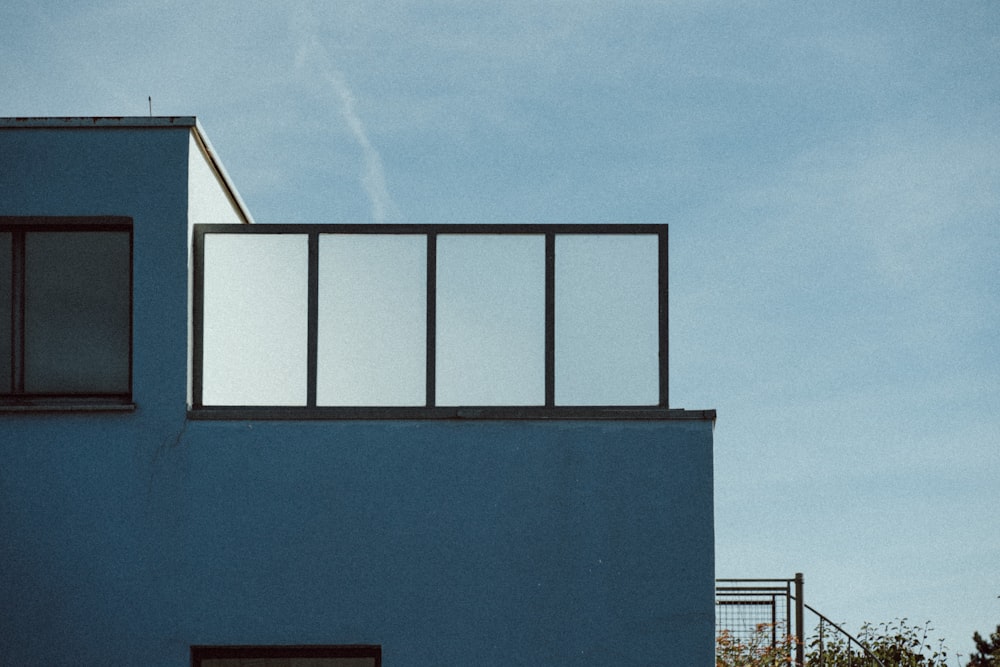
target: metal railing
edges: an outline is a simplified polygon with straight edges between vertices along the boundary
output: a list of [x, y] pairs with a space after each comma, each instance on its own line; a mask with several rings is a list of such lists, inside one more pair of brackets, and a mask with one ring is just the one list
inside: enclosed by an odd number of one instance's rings
[[[667, 225], [323, 225], [194, 225], [193, 269], [191, 417], [196, 418], [441, 418], [466, 417], [522, 418], [668, 418]], [[532, 294], [533, 314], [532, 363], [528, 402], [464, 402], [457, 390], [443, 400], [442, 355], [451, 351], [442, 345], [442, 288], [443, 244], [464, 237], [484, 242], [513, 236], [530, 241], [531, 273], [539, 283]], [[557, 358], [566, 359], [556, 335], [559, 296], [567, 286], [587, 290], [587, 284], [577, 286], [559, 272], [570, 246], [582, 237], [641, 237], [650, 266], [648, 286], [651, 304], [641, 306], [651, 319], [652, 364], [644, 364], [652, 389], [643, 393], [643, 401], [577, 402], [560, 400], [561, 383]], [[324, 398], [324, 379], [332, 374], [322, 362], [331, 342], [320, 330], [332, 311], [323, 295], [322, 275], [334, 264], [323, 254], [338, 239], [407, 237], [414, 268], [407, 286], [418, 285], [406, 307], [417, 302], [405, 325], [394, 325], [394, 330], [413, 332], [406, 344], [414, 345], [406, 361], [417, 359], [418, 368], [408, 375], [410, 392], [398, 403], [340, 401]], [[233, 332], [209, 350], [208, 335], [214, 335], [213, 312], [205, 305], [215, 286], [226, 280], [205, 278], [214, 265], [205, 250], [209, 242], [219, 249], [238, 235], [249, 241], [291, 248], [294, 260], [278, 267], [282, 272], [294, 263], [291, 297], [279, 293], [271, 302], [298, 303], [295, 321], [276, 325], [298, 328], [276, 344], [275, 365], [281, 364], [286, 350], [296, 349], [294, 360], [280, 367], [280, 373], [259, 372], [254, 378], [292, 377], [286, 398], [276, 403], [231, 401], [208, 396], [213, 377], [231, 377], [232, 366], [210, 377], [209, 356], [214, 349], [228, 355], [230, 347], [245, 341], [259, 323], [281, 321], [282, 316], [265, 310], [230, 328]], [[237, 263], [230, 285], [257, 279], [266, 268], [249, 259]], [[339, 354], [352, 360], [371, 342], [363, 340]], [[473, 286], [475, 276], [455, 279], [452, 265], [449, 285]], [[269, 352], [252, 350], [243, 357], [253, 363], [268, 357]], [[626, 274], [634, 268], [625, 263], [615, 265], [615, 272]], [[559, 362], [565, 370], [587, 364], [587, 357], [580, 363]], [[619, 371], [618, 376], [633, 377], [634, 373]], [[356, 298], [371, 298], [363, 289]], [[607, 345], [603, 349], [610, 352], [621, 346]], [[475, 359], [461, 368], [475, 368]], [[563, 335], [575, 327], [562, 326]]]
[[[794, 664], [803, 667], [887, 667], [866, 645], [813, 607], [805, 603], [803, 597], [803, 574], [797, 573], [793, 579], [716, 579], [716, 633], [718, 637], [724, 632], [745, 644], [758, 640], [762, 631], [770, 631], [770, 646], [792, 645], [794, 652]], [[805, 634], [805, 614], [807, 610], [818, 618], [815, 635], [807, 646]], [[827, 651], [830, 646], [837, 650], [834, 656]], [[785, 629], [788, 635], [779, 635], [780, 629]]]
[[[859, 640], [815, 609], [808, 605], [804, 605], [806, 609], [816, 615], [820, 619], [817, 628], [817, 636], [814, 651], [809, 654], [813, 657], [808, 664], [818, 667], [827, 667], [828, 663], [826, 656], [826, 626], [830, 626], [835, 631], [834, 636], [839, 635], [846, 639], [847, 650], [844, 654], [847, 659], [846, 667], [888, 667], [878, 658]], [[844, 661], [840, 660], [833, 667], [845, 667]], [[857, 655], [855, 654], [854, 647], [858, 648]], [[816, 651], [819, 655], [813, 655]]]
[[804, 665], [804, 635], [802, 594], [803, 578], [800, 572], [793, 579], [716, 579], [716, 630], [718, 634], [725, 630], [740, 640], [747, 641], [763, 628], [769, 628], [771, 633], [771, 646], [777, 646], [785, 638], [778, 635], [779, 629], [783, 628], [794, 638], [795, 664]]

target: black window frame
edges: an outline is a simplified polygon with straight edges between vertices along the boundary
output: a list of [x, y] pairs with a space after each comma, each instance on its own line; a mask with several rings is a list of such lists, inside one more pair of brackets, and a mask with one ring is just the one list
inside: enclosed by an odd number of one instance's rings
[[[489, 419], [673, 419], [694, 418], [690, 411], [670, 409], [668, 401], [669, 355], [668, 302], [668, 224], [259, 224], [247, 225], [195, 224], [193, 231], [193, 269], [191, 403], [187, 414], [193, 419], [437, 419], [460, 418]], [[425, 236], [427, 241], [426, 362], [426, 403], [422, 406], [316, 406], [317, 295], [320, 234], [365, 234]], [[545, 240], [545, 397], [543, 406], [435, 406], [437, 236], [454, 235], [526, 235], [543, 236]], [[203, 404], [204, 264], [205, 237], [209, 234], [291, 234], [308, 236], [309, 274], [307, 376], [307, 398], [305, 406], [223, 406]], [[649, 235], [657, 237], [658, 347], [658, 402], [654, 405], [629, 406], [625, 405], [598, 406], [560, 405], [555, 404], [555, 295], [556, 237], [568, 235]]]
[[382, 649], [380, 645], [360, 644], [345, 645], [191, 645], [191, 667], [203, 667], [204, 661], [216, 659], [249, 660], [270, 659], [274, 660], [291, 659], [344, 659], [357, 658], [373, 660], [373, 667], [381, 667]]
[[[0, 233], [11, 233], [11, 271], [9, 276], [0, 277], [0, 289], [9, 289], [11, 293], [11, 317], [9, 322], [1, 322], [0, 326], [9, 327], [11, 342], [10, 358], [0, 362], [10, 364], [11, 386], [0, 388], [0, 412], [20, 411], [103, 410], [133, 410], [134, 268], [134, 226], [132, 217], [107, 215], [103, 216], [0, 216]], [[26, 334], [24, 325], [26, 300], [25, 236], [31, 233], [62, 232], [82, 233], [107, 231], [127, 233], [129, 250], [128, 263], [127, 390], [119, 392], [30, 392], [25, 389], [25, 358]]]

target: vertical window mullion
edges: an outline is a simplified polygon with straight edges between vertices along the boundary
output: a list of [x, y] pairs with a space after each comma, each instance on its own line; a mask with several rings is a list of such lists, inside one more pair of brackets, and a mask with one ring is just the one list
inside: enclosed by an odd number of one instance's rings
[[555, 233], [545, 233], [545, 240], [545, 363], [545, 406], [550, 407], [555, 405], [555, 266]]
[[669, 344], [668, 299], [669, 295], [668, 276], [668, 233], [665, 227], [658, 234], [658, 268], [657, 272], [658, 288], [658, 321], [659, 329], [658, 333], [659, 359], [659, 407], [669, 407]]
[[24, 368], [25, 328], [25, 233], [22, 229], [12, 233], [12, 257], [11, 286], [12, 291], [11, 308], [11, 356], [12, 388], [13, 394], [22, 394], [24, 390], [25, 372]]
[[308, 274], [307, 319], [307, 356], [306, 363], [307, 387], [306, 406], [313, 407], [317, 406], [317, 370], [318, 348], [318, 324], [319, 298], [318, 294], [319, 284], [319, 232], [311, 232], [308, 237]]
[[133, 394], [134, 348], [134, 290], [135, 286], [134, 277], [134, 252], [135, 240], [133, 227], [130, 225], [128, 229], [128, 319], [127, 325], [128, 329], [127, 337], [128, 341], [127, 380], [127, 393], [130, 398]]
[[192, 322], [192, 361], [191, 394], [192, 406], [196, 408], [202, 407], [203, 403], [204, 335], [204, 317], [205, 281], [204, 277], [205, 267], [204, 256], [205, 232], [196, 224], [192, 235], [193, 271]]
[[427, 317], [426, 322], [426, 407], [432, 407], [436, 405], [436, 299], [437, 289], [436, 285], [437, 269], [437, 235], [433, 232], [427, 232], [427, 270], [426, 287], [427, 291], [426, 302]]

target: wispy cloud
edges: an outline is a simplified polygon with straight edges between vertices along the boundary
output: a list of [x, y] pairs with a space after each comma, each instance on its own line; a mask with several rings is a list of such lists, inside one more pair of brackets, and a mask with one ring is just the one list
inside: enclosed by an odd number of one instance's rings
[[356, 99], [344, 74], [334, 63], [313, 27], [315, 21], [306, 8], [300, 7], [292, 19], [293, 38], [297, 47], [295, 65], [298, 70], [312, 70], [328, 85], [335, 96], [342, 119], [361, 150], [363, 161], [361, 183], [370, 202], [373, 222], [379, 224], [387, 222], [397, 217], [397, 210], [388, 190], [380, 155], [370, 139], [356, 107]]

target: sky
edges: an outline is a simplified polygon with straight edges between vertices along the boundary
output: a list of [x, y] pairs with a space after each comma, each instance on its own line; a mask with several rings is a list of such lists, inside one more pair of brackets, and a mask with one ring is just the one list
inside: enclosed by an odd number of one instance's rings
[[804, 572], [806, 602], [853, 631], [864, 621], [930, 621], [952, 653], [969, 654], [973, 630], [988, 633], [1000, 623], [1000, 6], [994, 2], [793, 2], [637, 1], [371, 2], [20, 2], [0, 7], [0, 116], [141, 116], [196, 115], [257, 222], [669, 223], [671, 407], [718, 410], [715, 443], [717, 577], [789, 577]]

